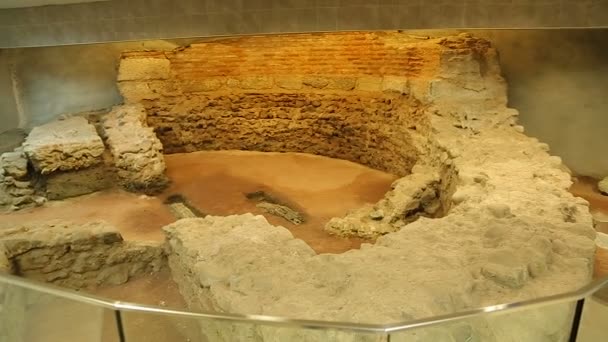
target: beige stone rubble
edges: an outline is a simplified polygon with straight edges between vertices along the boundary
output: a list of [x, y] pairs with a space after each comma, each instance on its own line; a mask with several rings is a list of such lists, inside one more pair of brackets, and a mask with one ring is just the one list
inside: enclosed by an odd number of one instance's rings
[[166, 168], [162, 151], [163, 147], [151, 128], [146, 126], [146, 113], [143, 107], [139, 105], [116, 106], [105, 118], [103, 125], [106, 139], [113, 157], [113, 162], [121, 185], [130, 191], [155, 192], [165, 187], [167, 183], [167, 179], [164, 173]]
[[4, 253], [0, 258], [0, 267], [7, 262], [10, 266], [8, 271], [29, 278], [77, 289], [106, 285], [115, 285], [124, 283], [132, 276], [158, 271], [165, 264], [164, 253], [161, 244], [156, 242], [132, 242], [124, 241], [116, 229], [103, 222], [94, 222], [87, 224], [76, 224], [59, 222], [17, 224], [4, 223], [0, 229], [0, 250]]
[[[463, 35], [428, 40], [424, 44], [435, 44], [440, 58], [434, 73], [408, 79], [403, 87], [404, 108], [419, 107], [416, 129], [408, 131], [409, 155], [415, 162], [382, 201], [330, 222], [327, 229], [343, 235], [380, 236], [375, 243], [338, 255], [326, 254], [316, 255], [301, 241], [293, 238], [286, 229], [269, 225], [264, 218], [247, 215], [181, 220], [166, 227], [170, 266], [185, 298], [194, 309], [274, 315], [311, 319], [375, 323], [398, 322], [456, 312], [481, 306], [525, 300], [575, 290], [591, 280], [595, 235], [586, 201], [573, 197], [567, 190], [572, 181], [559, 158], [548, 155], [546, 145], [524, 135], [516, 124], [517, 111], [507, 107], [506, 84], [501, 75], [496, 53], [487, 41]], [[390, 341], [505, 341], [512, 337], [512, 329], [525, 341], [567, 340], [572, 306], [564, 305], [502, 318], [485, 317], [450, 326], [392, 336]], [[214, 341], [232, 341], [247, 336], [259, 341], [308, 340], [355, 340], [353, 336], [330, 332], [288, 332], [270, 327], [209, 326], [205, 331]], [[378, 98], [384, 96], [382, 78], [358, 78], [357, 91], [365, 91]], [[382, 154], [382, 165], [391, 165], [396, 149]], [[308, 86], [325, 89], [324, 82], [303, 82]], [[406, 135], [391, 135], [397, 142]], [[403, 121], [395, 120], [391, 128], [397, 127]], [[374, 121], [366, 124], [376, 128]]]
[[76, 170], [92, 166], [100, 163], [103, 152], [105, 148], [93, 125], [89, 124], [87, 120], [81, 117], [73, 117], [63, 120], [55, 121], [35, 128], [31, 131], [23, 145], [26, 154], [32, 163], [35, 169], [43, 174], [47, 174], [56, 171], [63, 171]]
[[603, 194], [608, 195], [608, 177], [606, 177], [599, 182], [598, 183], [598, 188]]
[[22, 148], [18, 148], [11, 152], [7, 152], [0, 155], [0, 209], [7, 209], [11, 210], [23, 207], [35, 205], [42, 203], [45, 199], [39, 195], [36, 189], [35, 181], [28, 173], [28, 160]]

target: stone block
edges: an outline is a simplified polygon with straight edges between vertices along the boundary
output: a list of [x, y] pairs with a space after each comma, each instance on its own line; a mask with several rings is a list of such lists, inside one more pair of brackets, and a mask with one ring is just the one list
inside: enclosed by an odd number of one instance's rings
[[278, 87], [289, 90], [297, 90], [302, 89], [303, 85], [302, 77], [298, 76], [278, 76], [276, 77], [275, 78], [275, 82], [277, 86]]
[[87, 120], [81, 117], [73, 117], [68, 119], [56, 121], [34, 128], [28, 136], [24, 144], [24, 150], [36, 170], [43, 174], [47, 174], [56, 171], [63, 171], [76, 170], [89, 167], [100, 163], [105, 147], [94, 126], [89, 124]]
[[330, 78], [330, 80], [329, 84], [327, 88], [331, 89], [348, 91], [352, 90], [356, 87], [357, 81], [357, 79], [353, 77], [345, 77], [335, 76]]
[[127, 58], [121, 60], [118, 72], [118, 81], [154, 80], [165, 79], [169, 78], [170, 72], [170, 63], [168, 59], [162, 58]]
[[598, 188], [601, 193], [608, 196], [608, 177], [606, 177], [599, 182], [598, 183]]
[[382, 81], [382, 91], [386, 92], [402, 94], [408, 94], [408, 83], [407, 78], [403, 77], [393, 76], [385, 76]]
[[125, 105], [115, 107], [104, 119], [104, 128], [110, 150], [113, 157], [113, 162], [116, 169], [119, 182], [127, 189], [133, 191], [141, 191], [147, 193], [153, 193], [165, 187], [167, 183], [167, 179], [164, 173], [166, 168], [161, 144], [151, 128], [145, 125], [146, 110], [140, 105]]
[[382, 77], [360, 77], [357, 82], [357, 90], [364, 91], [373, 92], [377, 92], [382, 91], [383, 79]]
[[264, 76], [251, 76], [247, 77], [242, 77], [240, 80], [240, 88], [247, 90], [256, 90], [269, 89], [273, 87], [273, 83], [274, 81], [272, 77]]
[[152, 81], [148, 81], [148, 86], [151, 91], [156, 94], [159, 94], [160, 96], [169, 97], [181, 96], [183, 93], [180, 86], [178, 82], [173, 80], [154, 80]]
[[181, 80], [180, 83], [182, 90], [187, 93], [192, 92], [203, 92], [214, 91], [218, 90], [223, 87], [224, 83], [224, 78], [215, 77], [213, 78], [196, 79], [190, 80], [191, 79], [185, 80]]
[[137, 103], [144, 100], [152, 100], [159, 99], [160, 95], [152, 90], [149, 86], [147, 82], [137, 81], [124, 81], [122, 82], [118, 82], [118, 87], [120, 92], [123, 97], [125, 103]]
[[322, 89], [328, 86], [329, 84], [329, 79], [325, 77], [317, 76], [307, 76], [303, 78], [303, 84], [310, 87], [318, 89]]
[[46, 177], [46, 197], [50, 200], [56, 200], [83, 195], [109, 188], [113, 186], [113, 174], [103, 165], [74, 171], [58, 172], [50, 174]]
[[12, 177], [16, 179], [24, 179], [27, 175], [27, 159], [22, 151], [17, 151], [13, 152], [7, 152], [0, 155], [0, 168], [4, 170], [4, 175]]

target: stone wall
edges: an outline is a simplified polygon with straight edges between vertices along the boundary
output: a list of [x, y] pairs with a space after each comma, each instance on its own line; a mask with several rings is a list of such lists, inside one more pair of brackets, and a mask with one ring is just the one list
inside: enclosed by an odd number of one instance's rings
[[131, 277], [158, 271], [166, 264], [162, 243], [150, 242], [136, 242], [124, 241], [116, 229], [103, 222], [96, 222], [85, 224], [75, 224], [64, 222], [50, 222], [52, 223], [6, 224], [0, 230], [0, 249], [3, 253], [0, 260], [0, 270], [6, 271], [28, 278], [76, 289], [106, 285], [116, 285], [124, 283]]
[[[108, 113], [82, 113], [76, 116], [68, 116], [41, 126], [35, 127], [26, 138], [22, 146], [13, 151], [0, 154], [0, 210], [14, 210], [28, 206], [40, 205], [47, 200], [55, 200], [87, 194], [113, 187], [117, 183], [129, 191], [149, 193], [155, 193], [163, 189], [167, 184], [162, 146], [152, 129], [146, 126], [146, 111], [140, 106], [116, 106]], [[103, 118], [102, 123], [99, 118], [100, 114]]]
[[[447, 62], [460, 58], [466, 61], [493, 56], [489, 42], [467, 36], [432, 39], [393, 32], [365, 33], [349, 33], [285, 35], [220, 39], [192, 45], [172, 51], [134, 51], [123, 54], [118, 73], [119, 87], [126, 103], [141, 103], [146, 108], [149, 126], [153, 126], [168, 153], [215, 149], [307, 152], [350, 160], [400, 175], [409, 174], [429, 133], [428, 117], [423, 114], [434, 98], [443, 98], [441, 83]], [[485, 95], [481, 68], [467, 70], [469, 86]]]
[[349, 160], [398, 175], [408, 174], [416, 161], [418, 152], [414, 146], [411, 134], [424, 125], [420, 112], [421, 108], [414, 102], [398, 95], [362, 96], [347, 94], [279, 93], [240, 93], [234, 94], [196, 94], [177, 104], [145, 102], [149, 112], [148, 123], [155, 128], [166, 152], [190, 152], [200, 150], [245, 150], [287, 152], [302, 152]]
[[[356, 62], [370, 69], [361, 68], [353, 91], [300, 88], [297, 93], [343, 96], [377, 97], [380, 102], [387, 96], [379, 86], [367, 90], [359, 88], [367, 73], [381, 73], [370, 77], [384, 80], [391, 76], [407, 77], [408, 91], [398, 96], [418, 111], [395, 110], [402, 115], [394, 124], [417, 122], [416, 130], [408, 130], [408, 141], [414, 148], [416, 161], [409, 174], [397, 180], [382, 201], [331, 220], [326, 229], [335, 234], [377, 237], [376, 242], [342, 254], [315, 254], [282, 227], [272, 227], [261, 217], [246, 215], [180, 220], [164, 228], [172, 271], [187, 302], [194, 308], [248, 314], [276, 315], [309, 319], [371, 323], [394, 323], [469, 310], [477, 307], [525, 300], [575, 290], [591, 281], [596, 236], [586, 202], [567, 192], [572, 179], [559, 158], [549, 155], [547, 145], [525, 135], [516, 121], [517, 111], [507, 107], [507, 90], [495, 50], [488, 41], [465, 35], [426, 39], [397, 34], [364, 34], [358, 38], [371, 44]], [[564, 306], [511, 317], [490, 317], [391, 336], [391, 341], [447, 341], [568, 340], [573, 306]], [[180, 88], [189, 77], [207, 79], [210, 71], [203, 71], [206, 59], [220, 59], [212, 54], [199, 54], [200, 60], [190, 59], [190, 69], [172, 69], [173, 54], [149, 53], [148, 57], [170, 60], [166, 82], [171, 81], [177, 90], [171, 98], [165, 95], [141, 101], [153, 117], [167, 102], [177, 104], [199, 101], [201, 94], [262, 94], [293, 93], [272, 88], [255, 90], [230, 87], [227, 80], [218, 89], [189, 93]], [[231, 341], [247, 336], [256, 341], [334, 340], [333, 332], [282, 331], [271, 327], [222, 327], [209, 324], [203, 332], [212, 340]], [[375, 51], [398, 46], [404, 53], [416, 47], [416, 65], [397, 75], [382, 74], [401, 69], [376, 69]], [[248, 73], [248, 46], [262, 46], [263, 38], [253, 37], [239, 40], [242, 48], [230, 54], [242, 62], [244, 73]], [[333, 55], [342, 52], [340, 42], [328, 47], [322, 43], [308, 45], [313, 53], [298, 52], [299, 56]], [[294, 73], [321, 68], [300, 58], [293, 66]], [[265, 64], [268, 69], [286, 61], [274, 59], [274, 50], [267, 46]], [[230, 68], [223, 77], [250, 79], [253, 75], [233, 76], [242, 69]], [[373, 116], [362, 114], [358, 118], [374, 128]], [[235, 112], [217, 111], [216, 119], [233, 117]], [[353, 114], [346, 108], [341, 112], [344, 122]], [[198, 119], [202, 113], [193, 110], [184, 115]], [[166, 120], [182, 117], [177, 109]], [[391, 64], [386, 54], [380, 54], [387, 65]], [[144, 58], [136, 53], [125, 58]], [[152, 84], [152, 80], [140, 80], [141, 84]], [[224, 144], [224, 136], [214, 136]]]
[[17, 9], [0, 9], [0, 47], [88, 44], [100, 42], [185, 37], [220, 36], [244, 34], [342, 31], [347, 30], [373, 30], [469, 28], [522, 28], [605, 27], [608, 23], [607, 1], [601, 0], [527, 0], [441, 1], [385, 0], [381, 1], [343, 0], [260, 0], [252, 1], [236, 0], [180, 1], [170, 0], [133, 0]]

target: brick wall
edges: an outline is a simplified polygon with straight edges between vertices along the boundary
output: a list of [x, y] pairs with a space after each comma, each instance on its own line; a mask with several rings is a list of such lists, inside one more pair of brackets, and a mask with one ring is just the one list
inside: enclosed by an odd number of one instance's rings
[[[468, 92], [462, 97], [467, 101], [476, 96], [506, 102], [504, 87], [486, 89], [483, 73], [497, 66], [493, 50], [487, 41], [466, 35], [437, 38], [420, 37], [394, 32], [349, 32], [339, 33], [256, 36], [208, 40], [172, 51], [133, 51], [124, 53], [119, 68], [118, 85], [126, 103], [142, 103], [146, 109], [148, 124], [154, 127], [167, 153], [228, 149], [311, 153], [349, 160], [399, 175], [408, 174], [422, 152], [413, 141], [418, 138], [424, 138], [429, 126], [425, 109], [440, 97], [443, 108], [449, 108], [451, 101], [458, 104], [460, 92]], [[492, 69], [490, 75], [500, 75]]]

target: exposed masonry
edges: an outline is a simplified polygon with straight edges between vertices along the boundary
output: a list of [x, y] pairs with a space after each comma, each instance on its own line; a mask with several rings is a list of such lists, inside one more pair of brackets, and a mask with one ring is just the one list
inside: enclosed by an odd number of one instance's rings
[[[107, 149], [84, 154], [79, 167], [108, 164], [124, 184], [164, 184], [162, 155], [152, 128], [167, 153], [223, 149], [306, 152], [351, 160], [401, 176], [382, 200], [330, 221], [325, 228], [329, 233], [377, 238], [376, 242], [342, 254], [316, 254], [302, 241], [294, 238], [285, 228], [269, 225], [263, 217], [249, 214], [224, 217], [185, 218], [165, 227], [168, 262], [186, 300], [193, 309], [371, 323], [387, 323], [451, 313], [475, 307], [546, 296], [579, 288], [590, 281], [596, 238], [587, 202], [569, 194], [570, 176], [558, 158], [548, 155], [548, 146], [526, 136], [516, 122], [517, 111], [507, 107], [507, 93], [496, 53], [490, 42], [467, 35], [433, 38], [383, 32], [371, 33], [347, 33], [261, 36], [211, 40], [172, 51], [131, 51], [122, 55], [117, 83], [126, 103], [107, 115], [101, 137]], [[390, 341], [504, 341], [516, 330], [520, 341], [567, 341], [571, 309], [565, 306], [504, 319], [484, 318], [392, 337]], [[71, 160], [26, 149], [1, 157], [3, 195], [12, 206], [17, 201], [37, 202], [40, 183], [55, 172], [79, 172], [63, 165]], [[202, 323], [201, 330], [212, 341], [258, 340], [263, 341], [378, 341], [377, 337], [354, 336], [345, 332], [297, 331], [272, 327], [231, 326]], [[122, 149], [123, 125], [134, 125], [143, 138]]]
[[167, 265], [162, 243], [124, 241], [117, 230], [104, 222], [94, 222], [87, 224], [77, 224], [65, 222], [42, 223], [3, 225], [0, 230], [0, 270], [20, 275], [25, 277], [76, 289], [95, 287], [103, 285], [118, 285], [124, 283], [131, 277], [156, 272]]

